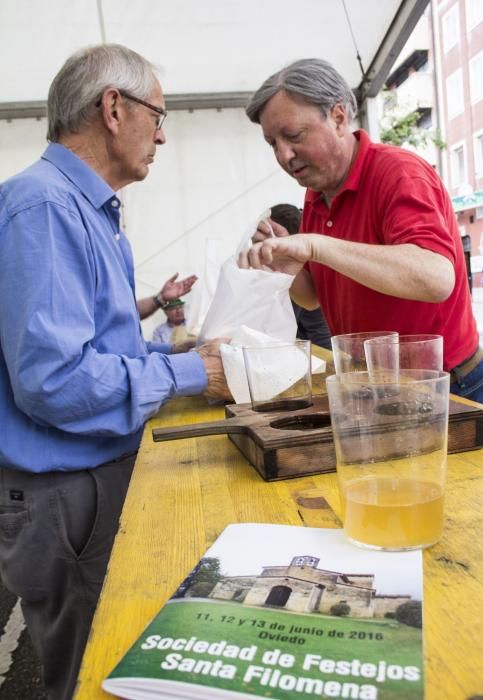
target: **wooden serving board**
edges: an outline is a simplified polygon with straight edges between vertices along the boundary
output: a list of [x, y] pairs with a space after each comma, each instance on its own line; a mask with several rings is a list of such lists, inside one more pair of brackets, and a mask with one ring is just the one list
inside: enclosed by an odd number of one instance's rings
[[[227, 434], [231, 440], [265, 480], [269, 481], [335, 471], [336, 462], [327, 396], [314, 396], [313, 406], [295, 411], [275, 411], [262, 413], [253, 411], [250, 404], [230, 404], [225, 406], [225, 420], [174, 427], [153, 429], [153, 440], [159, 441], [219, 434]], [[450, 400], [448, 439], [448, 452], [459, 452], [483, 446], [483, 409], [456, 401]], [[385, 440], [393, 439], [394, 423], [388, 433]], [[404, 417], [401, 417], [401, 429], [404, 429]]]

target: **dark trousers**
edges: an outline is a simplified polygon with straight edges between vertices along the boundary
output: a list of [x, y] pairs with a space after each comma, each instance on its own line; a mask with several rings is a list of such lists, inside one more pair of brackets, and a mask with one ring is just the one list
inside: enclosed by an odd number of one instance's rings
[[90, 470], [36, 474], [0, 468], [0, 576], [5, 587], [19, 597], [28, 629], [43, 668], [44, 681], [50, 700], [72, 700], [79, 669], [108, 562], [136, 455], [129, 456]]
[[483, 404], [483, 357], [480, 356], [483, 354], [483, 349], [480, 348], [470, 360], [451, 372], [450, 385], [450, 392], [452, 393]]

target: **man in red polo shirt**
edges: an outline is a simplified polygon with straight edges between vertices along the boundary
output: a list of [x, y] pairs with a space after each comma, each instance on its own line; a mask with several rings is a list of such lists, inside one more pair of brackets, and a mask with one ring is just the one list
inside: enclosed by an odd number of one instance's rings
[[260, 267], [264, 265], [296, 275], [291, 291], [292, 299], [309, 310], [320, 306], [333, 335], [361, 331], [397, 330], [401, 333], [436, 333], [444, 336], [444, 368], [452, 372], [451, 391], [483, 402], [483, 356], [472, 311], [462, 244], [450, 198], [434, 169], [418, 156], [403, 149], [371, 142], [365, 131], [351, 131], [351, 121], [357, 113], [356, 99], [348, 85], [329, 63], [319, 59], [308, 59], [296, 62], [267, 79], [250, 100], [246, 113], [252, 121], [261, 124], [265, 138], [281, 167], [307, 189], [300, 234], [289, 236], [284, 228], [271, 221], [274, 238], [265, 223], [261, 222], [254, 237], [255, 243], [248, 253], [240, 258], [240, 266]]

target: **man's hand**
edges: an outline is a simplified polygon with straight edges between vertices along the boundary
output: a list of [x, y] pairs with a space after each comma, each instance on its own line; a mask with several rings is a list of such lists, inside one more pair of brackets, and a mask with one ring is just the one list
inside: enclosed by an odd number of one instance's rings
[[296, 234], [291, 236], [267, 237], [260, 242], [256, 243], [247, 251], [241, 253], [238, 259], [238, 267], [261, 269], [267, 267], [272, 270], [294, 275], [298, 274], [306, 262], [312, 258], [311, 237], [304, 234]]
[[192, 275], [180, 281], [176, 281], [179, 274], [178, 272], [165, 282], [158, 295], [166, 302], [181, 297], [189, 292], [194, 284], [198, 279], [196, 275]]
[[225, 339], [218, 339], [199, 346], [196, 350], [203, 360], [208, 377], [208, 386], [204, 393], [207, 397], [218, 398], [229, 401], [233, 401], [233, 397], [228, 387], [225, 376], [221, 359], [219, 348], [221, 342], [225, 342]]
[[182, 296], [190, 291], [193, 285], [198, 279], [196, 275], [192, 275], [180, 281], [175, 281], [179, 273], [175, 273], [165, 284], [157, 295], [151, 296], [137, 300], [136, 303], [141, 320], [151, 316], [161, 306], [167, 302]]
[[254, 243], [263, 241], [268, 238], [277, 237], [285, 237], [290, 235], [286, 228], [269, 218], [263, 220], [258, 223], [256, 231], [252, 237], [252, 242]]

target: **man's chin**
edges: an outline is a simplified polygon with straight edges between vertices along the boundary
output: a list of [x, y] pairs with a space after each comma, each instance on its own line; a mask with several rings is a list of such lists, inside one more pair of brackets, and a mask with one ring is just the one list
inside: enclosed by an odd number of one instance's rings
[[299, 174], [293, 173], [292, 176], [297, 182], [300, 186], [305, 187], [312, 187], [310, 175], [307, 173], [301, 173]]
[[148, 165], [144, 165], [139, 168], [137, 174], [136, 181], [142, 181], [146, 178], [149, 173], [149, 169]]
[[319, 179], [312, 177], [308, 174], [304, 175], [297, 177], [294, 175], [293, 177], [301, 187], [308, 188], [317, 192], [321, 192], [324, 191], [324, 187]]

